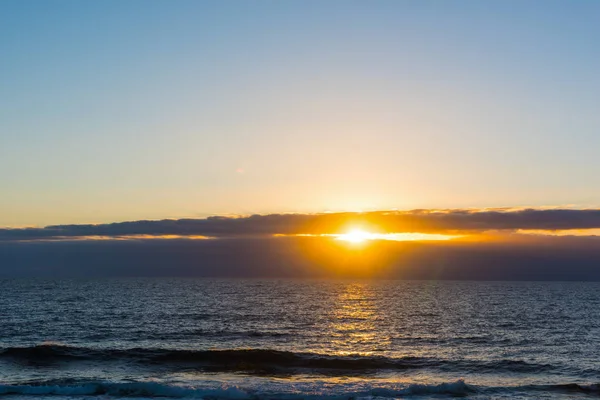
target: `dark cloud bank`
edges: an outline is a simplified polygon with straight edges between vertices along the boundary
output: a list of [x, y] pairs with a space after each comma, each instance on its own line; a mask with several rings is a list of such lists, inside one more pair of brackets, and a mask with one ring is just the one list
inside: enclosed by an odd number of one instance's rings
[[270, 236], [276, 234], [310, 234], [339, 233], [352, 224], [363, 224], [370, 225], [370, 230], [378, 230], [382, 232], [412, 232], [459, 233], [495, 230], [537, 229], [546, 230], [585, 229], [600, 228], [600, 209], [581, 210], [563, 209], [540, 210], [535, 208], [522, 210], [435, 210], [383, 211], [360, 213], [300, 214], [283, 214], [255, 215], [236, 218], [215, 216], [203, 219], [190, 219], [147, 221], [138, 221], [92, 225], [66, 225], [48, 226], [44, 228], [0, 229], [0, 241], [45, 239], [92, 236], [163, 235], [199, 235], [216, 237]]
[[[539, 237], [514, 234], [517, 229], [577, 229], [600, 228], [600, 210], [529, 210], [507, 211], [497, 210], [476, 212], [461, 210], [434, 212], [422, 210], [409, 212], [305, 215], [267, 215], [232, 219], [220, 217], [194, 220], [142, 221], [100, 225], [69, 225], [30, 229], [5, 229], [0, 231], [0, 277], [107, 277], [146, 276], [300, 278], [362, 277], [401, 279], [543, 280], [600, 280], [600, 237]], [[359, 250], [331, 238], [313, 237], [271, 237], [274, 234], [317, 233], [337, 233], [350, 222], [374, 224], [389, 232], [438, 232], [471, 233], [493, 231], [502, 233], [489, 240], [477, 241], [417, 242], [373, 241]], [[86, 236], [106, 236], [117, 237], [129, 235], [202, 235], [222, 238], [213, 240], [164, 239], [51, 241], [37, 239], [72, 238]]]

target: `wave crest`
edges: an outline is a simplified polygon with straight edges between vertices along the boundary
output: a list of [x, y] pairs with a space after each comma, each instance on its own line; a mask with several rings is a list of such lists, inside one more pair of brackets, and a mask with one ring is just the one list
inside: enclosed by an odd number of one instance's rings
[[12, 347], [0, 351], [0, 358], [8, 358], [24, 364], [40, 364], [65, 363], [81, 361], [108, 362], [117, 362], [121, 361], [136, 362], [146, 365], [159, 365], [164, 368], [191, 367], [206, 371], [220, 372], [229, 371], [239, 371], [249, 373], [265, 373], [270, 374], [315, 371], [327, 373], [367, 373], [380, 370], [403, 370], [428, 368], [448, 371], [485, 372], [505, 371], [527, 373], [553, 370], [553, 365], [535, 364], [517, 360], [502, 360], [492, 361], [436, 359], [419, 357], [392, 358], [380, 356], [344, 355], [344, 356], [262, 349], [187, 350], [175, 350], [136, 348], [126, 349], [95, 349], [75, 347], [57, 344], [48, 344], [29, 347]]

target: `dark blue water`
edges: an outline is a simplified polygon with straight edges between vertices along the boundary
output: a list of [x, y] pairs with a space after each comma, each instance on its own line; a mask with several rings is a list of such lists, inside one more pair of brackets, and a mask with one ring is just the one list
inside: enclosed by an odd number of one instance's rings
[[600, 287], [598, 283], [425, 282], [201, 280], [127, 279], [121, 280], [0, 280], [0, 395], [9, 398], [139, 398], [160, 397], [220, 399], [383, 398], [442, 398], [456, 396], [472, 398], [583, 398], [600, 396]]

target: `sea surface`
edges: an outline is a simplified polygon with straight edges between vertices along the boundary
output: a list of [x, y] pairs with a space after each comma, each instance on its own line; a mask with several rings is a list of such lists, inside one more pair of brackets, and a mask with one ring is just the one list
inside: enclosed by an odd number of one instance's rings
[[600, 397], [600, 283], [563, 282], [455, 282], [161, 279], [47, 280], [0, 280], [0, 398], [13, 399], [205, 398], [210, 400], [227, 399], [386, 399], [463, 397], [477, 399], [515, 398], [574, 399]]

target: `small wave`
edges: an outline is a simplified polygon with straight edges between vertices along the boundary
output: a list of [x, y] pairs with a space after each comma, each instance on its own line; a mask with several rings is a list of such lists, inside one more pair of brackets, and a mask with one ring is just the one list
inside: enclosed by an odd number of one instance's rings
[[463, 379], [456, 380], [458, 381], [447, 383], [442, 383], [437, 385], [417, 384], [413, 384], [409, 385], [405, 388], [398, 390], [389, 390], [381, 388], [373, 389], [370, 391], [369, 395], [380, 397], [394, 397], [412, 395], [443, 394], [455, 396], [462, 396], [476, 392], [475, 388], [465, 383]]
[[600, 384], [588, 384], [566, 383], [568, 384], [544, 385], [533, 385], [524, 388], [527, 389], [539, 391], [561, 392], [580, 393], [587, 393], [600, 394]]
[[214, 388], [200, 388], [165, 384], [153, 382], [135, 382], [129, 383], [95, 382], [84, 383], [77, 385], [69, 385], [53, 384], [52, 382], [26, 385], [0, 385], [0, 395], [48, 396], [52, 395], [71, 396], [86, 396], [99, 395], [119, 397], [141, 397], [195, 398], [244, 400], [249, 399], [280, 399], [297, 400], [310, 398], [315, 399], [328, 399], [333, 400], [372, 396], [391, 398], [403, 396], [435, 394], [439, 395], [462, 396], [475, 392], [475, 388], [468, 385], [462, 380], [434, 385], [413, 384], [400, 388], [387, 388], [381, 387], [366, 389], [360, 392], [312, 393], [301, 393], [294, 391], [277, 393], [273, 392], [263, 392], [256, 390], [245, 390], [235, 386], [225, 386]]
[[0, 358], [9, 358], [24, 364], [43, 364], [76, 362], [82, 360], [100, 362], [116, 362], [120, 361], [135, 362], [147, 365], [159, 365], [163, 368], [182, 366], [187, 368], [192, 367], [206, 371], [221, 372], [226, 371], [270, 374], [315, 371], [322, 373], [339, 373], [343, 371], [354, 374], [367, 373], [380, 370], [402, 370], [426, 368], [448, 371], [485, 372], [507, 371], [512, 372], [547, 372], [553, 369], [553, 365], [529, 363], [517, 360], [480, 361], [476, 360], [452, 360], [416, 357], [391, 358], [380, 356], [347, 355], [343, 356], [261, 349], [188, 350], [175, 350], [136, 348], [120, 350], [116, 349], [92, 349], [53, 344], [28, 347], [14, 347], [0, 350]]
[[447, 362], [440, 366], [440, 369], [448, 371], [453, 371], [455, 367], [464, 371], [485, 373], [486, 372], [493, 372], [497, 371], [517, 373], [532, 373], [549, 372], [555, 369], [554, 365], [531, 363], [525, 361], [504, 359], [503, 360], [485, 361], [460, 360]]
[[96, 395], [105, 395], [123, 397], [137, 397], [141, 396], [154, 397], [162, 397], [181, 398], [186, 397], [199, 398], [206, 397], [224, 399], [244, 399], [249, 397], [248, 394], [235, 387], [214, 389], [196, 389], [188, 387], [169, 385], [152, 382], [118, 383], [102, 382], [92, 382], [78, 385], [47, 385], [43, 384], [35, 385], [0, 385], [0, 395], [30, 395], [35, 396], [52, 395], [73, 396]]
[[84, 358], [86, 353], [90, 352], [92, 350], [73, 347], [59, 343], [49, 342], [45, 342], [39, 345], [28, 347], [12, 347], [3, 349], [0, 353], [0, 357], [6, 357], [24, 360], [32, 362], [49, 360], [54, 359], [71, 359]]

